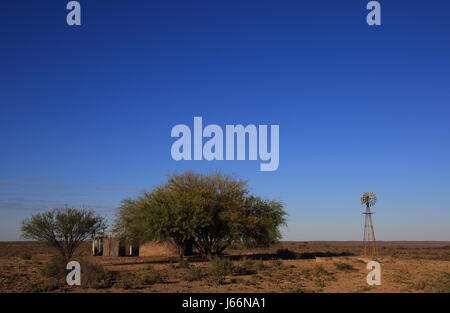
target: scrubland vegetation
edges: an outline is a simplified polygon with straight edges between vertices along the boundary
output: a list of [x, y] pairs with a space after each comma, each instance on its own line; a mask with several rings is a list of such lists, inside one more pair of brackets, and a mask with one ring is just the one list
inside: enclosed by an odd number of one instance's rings
[[82, 285], [70, 287], [65, 284], [65, 261], [45, 245], [37, 242], [27, 242], [9, 243], [0, 243], [0, 292], [291, 292], [298, 293], [329, 292], [450, 292], [450, 245], [446, 243], [380, 243], [380, 261], [382, 265], [382, 285], [370, 287], [365, 280], [367, 273], [366, 260], [361, 257], [361, 244], [356, 242], [282, 242], [267, 248], [250, 248], [237, 244], [230, 246], [222, 256], [203, 257], [197, 254], [183, 259], [150, 257], [91, 257], [89, 244], [83, 244], [74, 259], [80, 261], [82, 269]]

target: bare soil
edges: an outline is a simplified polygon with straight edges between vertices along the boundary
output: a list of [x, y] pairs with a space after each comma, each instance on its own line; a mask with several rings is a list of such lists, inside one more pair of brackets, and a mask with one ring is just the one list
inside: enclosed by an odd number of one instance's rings
[[[450, 242], [379, 242], [380, 254], [377, 260], [381, 263], [382, 281], [381, 286], [369, 286], [366, 281], [367, 272], [366, 265], [369, 259], [361, 256], [361, 242], [283, 242], [266, 249], [249, 249], [237, 245], [227, 250], [225, 256], [233, 268], [228, 272], [218, 275], [209, 260], [198, 256], [188, 257], [188, 265], [180, 264], [176, 258], [140, 257], [94, 257], [90, 255], [90, 247], [88, 243], [82, 246], [75, 260], [83, 260], [102, 267], [113, 275], [109, 284], [96, 287], [78, 286], [69, 287], [61, 280], [44, 275], [43, 270], [56, 253], [44, 244], [36, 242], [0, 242], [0, 292], [140, 292], [276, 292], [316, 292], [349, 293], [382, 292], [386, 293], [399, 292], [450, 292]], [[150, 274], [159, 278], [145, 278]]]

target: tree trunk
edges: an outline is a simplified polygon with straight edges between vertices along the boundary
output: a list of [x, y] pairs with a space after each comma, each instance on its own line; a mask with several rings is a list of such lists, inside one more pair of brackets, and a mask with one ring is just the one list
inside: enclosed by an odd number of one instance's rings
[[183, 260], [184, 254], [184, 246], [183, 244], [179, 244], [178, 247], [178, 251], [180, 261], [182, 258]]
[[183, 246], [184, 251], [184, 255], [187, 256], [189, 256], [193, 254], [193, 241], [192, 239], [187, 241], [186, 241]]

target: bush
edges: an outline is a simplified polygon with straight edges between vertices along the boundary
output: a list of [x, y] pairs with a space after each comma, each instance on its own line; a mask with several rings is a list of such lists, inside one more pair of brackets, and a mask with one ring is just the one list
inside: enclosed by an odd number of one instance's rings
[[35, 282], [30, 283], [24, 286], [22, 292], [27, 293], [39, 293], [50, 292], [59, 289], [63, 285], [62, 281], [57, 279], [51, 278], [51, 279]]
[[325, 280], [321, 279], [318, 279], [315, 281], [315, 285], [320, 288], [322, 288], [326, 287], [326, 284]]
[[148, 266], [147, 267], [145, 272], [142, 276], [141, 279], [141, 283], [145, 285], [151, 285], [156, 283], [160, 283], [164, 282], [164, 276], [161, 271], [156, 270], [150, 265]]
[[101, 266], [87, 262], [83, 262], [81, 265], [81, 284], [86, 287], [96, 289], [107, 288], [111, 287], [115, 278], [114, 273], [105, 269]]
[[300, 275], [309, 280], [312, 280], [312, 272], [309, 268], [305, 268], [301, 270], [300, 271]]
[[75, 252], [80, 245], [93, 234], [105, 229], [106, 228], [105, 219], [97, 214], [92, 210], [79, 210], [72, 208], [56, 208], [52, 210], [32, 215], [30, 219], [25, 219], [22, 223], [21, 231], [24, 238], [32, 239], [45, 242], [58, 251], [60, 255], [67, 260], [71, 260]]
[[213, 275], [222, 276], [231, 275], [233, 272], [234, 267], [233, 266], [232, 262], [227, 258], [223, 258], [216, 256], [210, 256], [209, 259], [211, 268], [210, 270], [210, 274]]
[[179, 277], [183, 280], [186, 281], [198, 281], [202, 279], [202, 270], [194, 266], [190, 266], [190, 267], [186, 269], [181, 273]]
[[49, 278], [60, 279], [65, 279], [65, 278], [67, 274], [67, 270], [66, 269], [67, 263], [62, 257], [56, 256], [51, 258], [49, 262], [45, 264], [44, 265], [42, 269], [42, 273], [45, 277]]
[[426, 279], [424, 279], [412, 284], [415, 289], [422, 290], [426, 292], [439, 293], [450, 293], [450, 273], [445, 273], [438, 277], [439, 278], [434, 277], [430, 277]]
[[61, 286], [62, 288], [62, 283], [60, 280], [54, 279], [49, 279], [51, 280], [46, 280], [42, 282], [39, 286], [41, 292], [48, 292], [59, 289]]
[[324, 267], [325, 266], [319, 265], [317, 265], [314, 267], [313, 274], [318, 277], [327, 276], [331, 275], [331, 273], [327, 271]]
[[137, 288], [140, 284], [141, 280], [141, 278], [134, 274], [130, 273], [120, 273], [118, 277], [118, 282], [114, 285], [119, 288], [126, 289], [133, 289]]
[[224, 283], [225, 277], [225, 276], [230, 275], [233, 273], [234, 269], [232, 262], [228, 259], [226, 258], [222, 258], [218, 256], [211, 256], [209, 257], [210, 263], [210, 270], [208, 278], [208, 282], [214, 284], [219, 285]]
[[255, 268], [256, 268], [255, 263], [253, 260], [246, 258], [245, 258], [237, 269], [237, 273], [240, 275], [247, 275], [256, 274]]
[[[81, 270], [81, 285], [87, 287], [96, 289], [112, 287], [111, 286], [114, 279], [114, 274], [111, 272], [106, 270], [101, 266], [97, 265], [84, 261], [80, 262]], [[67, 264], [66, 260], [59, 256], [51, 258], [49, 262], [44, 265], [42, 269], [42, 273], [45, 277], [54, 279], [60, 281], [60, 285], [65, 284], [65, 280], [68, 273], [66, 268]]]
[[25, 293], [35, 293], [40, 292], [38, 286], [39, 284], [34, 282], [30, 282], [30, 283], [24, 285], [22, 289], [22, 292]]

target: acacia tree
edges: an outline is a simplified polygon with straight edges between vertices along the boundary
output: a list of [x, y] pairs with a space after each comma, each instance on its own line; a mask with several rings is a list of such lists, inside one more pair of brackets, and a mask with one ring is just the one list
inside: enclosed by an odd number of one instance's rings
[[172, 175], [164, 185], [144, 194], [135, 200], [125, 199], [120, 207], [116, 224], [116, 231], [123, 237], [133, 241], [143, 242], [149, 240], [171, 240], [177, 245], [181, 257], [187, 244], [192, 243], [203, 254], [220, 254], [233, 242], [249, 242], [266, 245], [277, 240], [281, 237], [278, 227], [285, 223], [283, 207], [280, 202], [264, 200], [249, 194], [246, 182], [227, 175], [218, 174], [205, 175], [189, 172], [179, 175]]
[[191, 244], [198, 229], [205, 225], [207, 215], [202, 212], [201, 198], [193, 197], [189, 199], [181, 198], [166, 185], [157, 188], [150, 192], [146, 192], [136, 199], [127, 199], [123, 200], [118, 212], [115, 227], [115, 232], [123, 239], [133, 244], [137, 245], [149, 241], [171, 241], [177, 246], [180, 258], [183, 257], [187, 247]]
[[21, 229], [23, 238], [32, 239], [45, 242], [56, 249], [64, 259], [69, 260], [73, 255], [80, 244], [94, 234], [102, 231], [106, 228], [105, 219], [97, 214], [92, 210], [80, 210], [72, 208], [61, 209], [57, 208], [50, 211], [33, 215], [32, 217], [23, 221]]
[[241, 241], [252, 246], [269, 246], [282, 238], [281, 234], [278, 227], [285, 224], [285, 219], [284, 217], [286, 213], [283, 210], [283, 206], [281, 202], [270, 200], [265, 200], [259, 197], [252, 197], [247, 198], [248, 203], [245, 207], [246, 209], [244, 223], [245, 221]]

